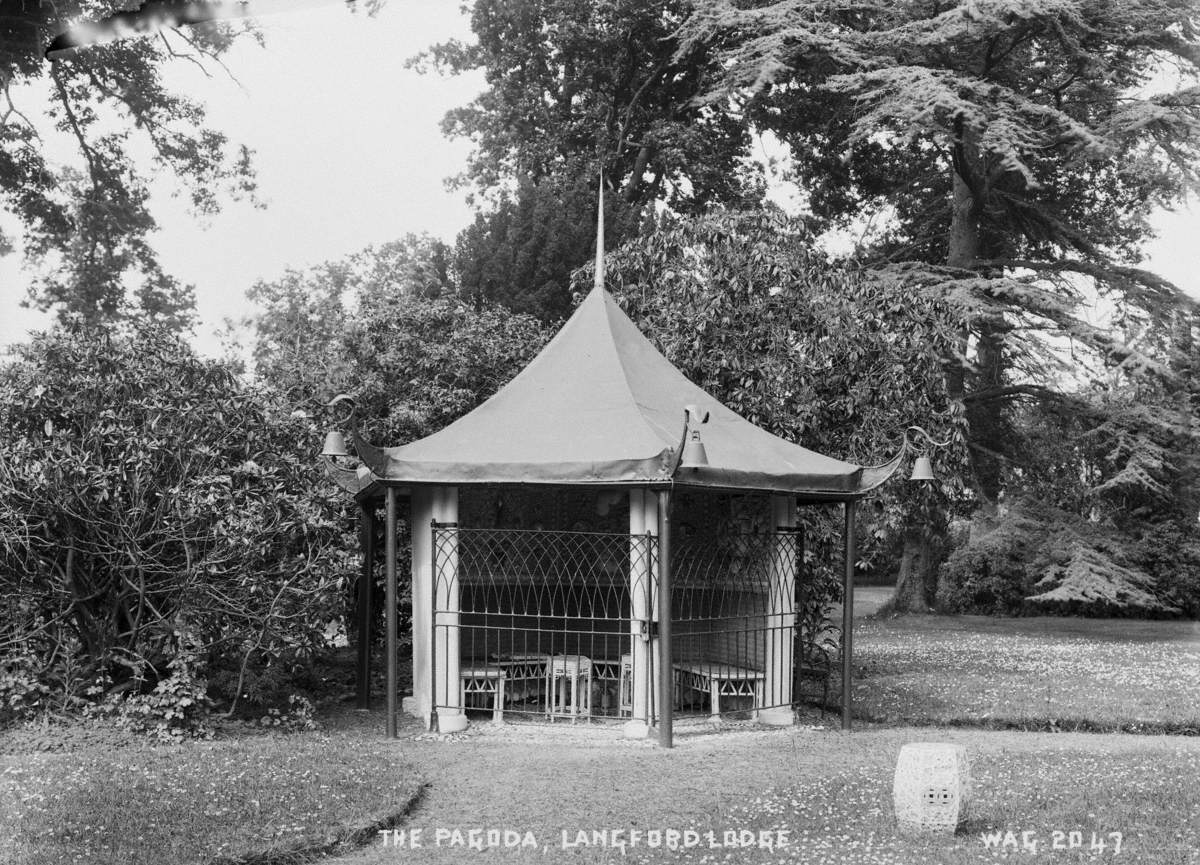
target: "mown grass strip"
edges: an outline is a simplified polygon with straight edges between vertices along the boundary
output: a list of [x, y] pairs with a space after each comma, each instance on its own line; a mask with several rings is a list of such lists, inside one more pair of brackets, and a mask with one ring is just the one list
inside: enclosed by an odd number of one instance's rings
[[180, 865], [208, 865], [213, 862], [298, 863], [367, 841], [383, 824], [402, 819], [423, 790], [423, 783], [397, 744], [367, 737], [312, 733], [181, 745], [0, 758], [0, 797], [13, 805], [0, 811], [0, 842], [13, 865], [59, 865], [81, 861], [98, 865], [154, 865], [168, 861]]

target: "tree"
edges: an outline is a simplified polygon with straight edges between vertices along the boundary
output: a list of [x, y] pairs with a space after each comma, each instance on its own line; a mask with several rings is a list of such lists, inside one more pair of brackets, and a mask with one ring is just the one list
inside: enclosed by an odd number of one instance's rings
[[[1171, 381], [1165, 334], [1184, 298], [1167, 282], [1137, 267], [1140, 244], [1149, 234], [1146, 216], [1156, 207], [1171, 207], [1196, 188], [1200, 135], [1200, 47], [1194, 3], [1148, 2], [1117, 4], [1079, 0], [1034, 4], [1011, 0], [947, 3], [739, 3], [716, 0], [699, 4], [680, 32], [681, 51], [711, 46], [724, 71], [711, 85], [710, 105], [735, 101], [749, 124], [774, 133], [790, 147], [796, 176], [820, 225], [846, 225], [868, 214], [885, 224], [856, 252], [859, 262], [959, 308], [965, 325], [947, 359], [947, 392], [968, 407], [973, 485], [982, 502], [995, 502], [1012, 475], [1020, 447], [1012, 426], [1016, 401], [1055, 398], [1061, 353], [1046, 348], [1045, 333], [1092, 351], [1093, 367], [1133, 375], [1151, 372]], [[1147, 332], [1137, 347], [1078, 314], [1095, 294], [1114, 306], [1126, 333]]]
[[[1170, 317], [1180, 296], [1167, 282], [1134, 267], [1151, 208], [1178, 203], [1197, 183], [1200, 88], [1138, 93], [1168, 61], [1197, 71], [1200, 60], [1191, 4], [1065, 2], [1033, 5], [999, 0], [987, 3], [874, 5], [790, 3], [743, 9], [726, 2], [704, 4], [685, 26], [684, 46], [731, 37], [721, 95], [759, 87], [747, 110], [756, 124], [774, 131], [792, 146], [797, 173], [818, 217], [835, 222], [868, 210], [892, 209], [893, 217], [883, 238], [862, 256], [871, 265], [905, 270], [911, 281], [955, 301], [972, 314], [973, 364], [954, 370], [952, 385], [968, 402], [974, 428], [996, 422], [995, 407], [1021, 394], [1007, 391], [1027, 321], [1068, 334], [1101, 351], [1110, 362], [1135, 365], [1154, 351], [1138, 352], [1073, 316], [1082, 296], [1067, 274], [1086, 275], [1138, 322]], [[983, 451], [1000, 437], [998, 425], [986, 438], [973, 434], [976, 473], [985, 498], [999, 492], [995, 459]], [[969, 371], [974, 380], [969, 394], [955, 379]]]
[[[660, 349], [688, 377], [748, 420], [782, 437], [818, 451], [869, 466], [898, 450], [901, 432], [918, 418], [937, 437], [951, 438], [953, 446], [939, 458], [941, 482], [936, 488], [894, 483], [880, 489], [877, 509], [866, 509], [862, 520], [869, 542], [862, 554], [865, 566], [886, 556], [907, 530], [927, 556], [935, 530], [963, 500], [964, 424], [961, 406], [946, 394], [941, 357], [955, 338], [957, 322], [947, 305], [928, 297], [912, 297], [901, 285], [830, 263], [817, 249], [805, 222], [770, 212], [716, 212], [690, 219], [664, 218], [654, 231], [630, 241], [607, 257], [606, 276], [623, 307]], [[833, 561], [831, 531], [810, 533], [820, 570]], [[916, 595], [926, 604], [934, 587], [922, 584]], [[575, 284], [582, 290], [590, 276], [581, 270]]]
[[444, 242], [425, 234], [410, 234], [398, 240], [366, 248], [351, 255], [304, 270], [289, 269], [276, 281], [259, 280], [246, 294], [258, 307], [257, 314], [243, 322], [254, 330], [253, 356], [257, 375], [277, 388], [294, 405], [300, 405], [320, 394], [333, 395], [353, 385], [344, 342], [350, 322], [349, 305], [356, 304], [360, 312], [381, 302], [381, 298], [403, 295], [431, 300], [453, 290], [449, 272], [450, 251]]
[[89, 687], [135, 694], [187, 669], [223, 667], [234, 702], [246, 678], [324, 647], [323, 628], [342, 611], [344, 588], [356, 571], [352, 553], [355, 536], [342, 512], [345, 502], [311, 456], [317, 441], [316, 426], [264, 389], [244, 385], [224, 363], [199, 359], [182, 340], [160, 328], [138, 325], [126, 336], [75, 325], [38, 336], [0, 371], [0, 423], [8, 433], [0, 469], [0, 601], [8, 611], [0, 626], [0, 657], [34, 651], [42, 682], [52, 682], [67, 706]]
[[478, 0], [471, 8], [475, 44], [447, 41], [412, 59], [415, 66], [454, 75], [481, 68], [489, 85], [472, 103], [447, 113], [442, 125], [447, 136], [469, 138], [476, 146], [464, 172], [452, 181], [490, 204], [459, 237], [455, 259], [464, 290], [471, 296], [492, 299], [550, 322], [570, 311], [569, 274], [593, 254], [596, 183], [602, 172], [611, 188], [607, 226], [611, 245], [636, 231], [649, 205], [663, 201], [678, 212], [700, 212], [713, 201], [746, 206], [761, 200], [764, 187], [755, 164], [747, 158], [749, 138], [743, 125], [725, 112], [698, 105], [695, 100], [715, 70], [707, 45], [683, 52], [674, 33], [688, 10], [686, 2], [647, 3], [551, 0]]
[[375, 296], [361, 305], [342, 338], [352, 377], [346, 389], [356, 399], [367, 436], [378, 443], [400, 444], [431, 434], [477, 407], [523, 369], [548, 340], [552, 332], [535, 318], [494, 304], [475, 306], [450, 295], [433, 300], [403, 294]]
[[[462, 295], [477, 302], [499, 302], [515, 311], [534, 315], [547, 322], [564, 318], [572, 309], [570, 278], [573, 270], [594, 255], [597, 190], [594, 178], [559, 179], [548, 178], [537, 184], [527, 180], [520, 182], [515, 196], [502, 198], [491, 212], [478, 214], [473, 224], [459, 233], [453, 258]], [[611, 198], [606, 203], [606, 240], [611, 247], [637, 232], [642, 209]]]
[[695, 104], [706, 77], [716, 69], [708, 45], [681, 46], [674, 32], [686, 15], [687, 4], [675, 1], [654, 4], [592, 0], [477, 0], [471, 8], [475, 45], [453, 40], [436, 46], [410, 61], [419, 68], [433, 67], [451, 75], [482, 68], [489, 85], [471, 104], [448, 113], [442, 125], [447, 135], [471, 138], [477, 147], [458, 183], [488, 194], [527, 180], [537, 185], [547, 178], [597, 178], [600, 167], [630, 204], [669, 198], [676, 210], [698, 210], [710, 201], [744, 201], [748, 193], [761, 192], [749, 179], [743, 160], [748, 137], [744, 128], [725, 113]]
[[[176, 327], [190, 323], [194, 303], [191, 289], [163, 271], [149, 239], [157, 225], [149, 209], [146, 174], [134, 159], [135, 132], [150, 144], [161, 165], [185, 184], [197, 213], [211, 213], [220, 207], [222, 193], [251, 194], [255, 188], [248, 150], [232, 146], [223, 134], [205, 126], [203, 104], [168, 90], [161, 77], [166, 64], [178, 59], [214, 64], [248, 26], [216, 23], [81, 48], [50, 61], [42, 58], [48, 44], [73, 21], [99, 18], [124, 7], [118, 2], [27, 2], [6, 3], [0, 17], [0, 195], [23, 229], [25, 253], [41, 267], [29, 298], [34, 305], [94, 324], [136, 315]], [[57, 129], [75, 141], [83, 171], [51, 165], [42, 153], [42, 136], [24, 99], [34, 102], [34, 86], [49, 89], [48, 111]], [[12, 250], [15, 240], [0, 237], [0, 249]]]

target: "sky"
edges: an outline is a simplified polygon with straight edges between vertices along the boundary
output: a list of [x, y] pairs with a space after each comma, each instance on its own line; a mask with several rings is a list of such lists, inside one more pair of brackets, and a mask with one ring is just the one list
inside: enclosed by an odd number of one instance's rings
[[[208, 355], [222, 350], [216, 334], [226, 317], [239, 318], [253, 311], [244, 294], [258, 279], [273, 279], [289, 268], [306, 268], [412, 232], [427, 232], [449, 242], [474, 216], [462, 193], [446, 190], [444, 179], [462, 170], [470, 144], [443, 138], [438, 125], [446, 110], [468, 103], [484, 86], [481, 74], [449, 78], [407, 70], [404, 60], [435, 43], [450, 38], [470, 39], [469, 23], [454, 0], [392, 0], [375, 16], [350, 12], [339, 2], [307, 0], [314, 7], [260, 18], [266, 48], [247, 40], [224, 58], [236, 81], [216, 67], [209, 78], [185, 62], [171, 67], [168, 81], [207, 106], [210, 125], [254, 149], [262, 210], [245, 203], [229, 203], [219, 215], [201, 220], [191, 214], [172, 177], [164, 172], [155, 177], [153, 204], [161, 229], [153, 240], [167, 271], [195, 286], [199, 319], [194, 342]], [[1154, 221], [1162, 236], [1148, 247], [1148, 266], [1200, 298], [1200, 204], [1189, 211], [1159, 215]], [[46, 316], [19, 307], [27, 287], [19, 254], [0, 258], [0, 350], [47, 322]], [[46, 151], [65, 160], [74, 158], [68, 141], [47, 139]], [[36, 113], [38, 94], [32, 91], [24, 104]]]
[[[405, 60], [440, 40], [470, 37], [468, 22], [451, 0], [393, 0], [374, 17], [348, 11], [339, 2], [259, 19], [267, 40], [265, 50], [248, 39], [224, 58], [237, 83], [217, 67], [209, 79], [191, 64], [180, 63], [171, 68], [169, 81], [206, 105], [210, 125], [255, 151], [262, 210], [245, 203], [228, 204], [218, 216], [198, 221], [170, 175], [157, 176], [152, 203], [161, 229], [153, 241], [166, 270], [195, 287], [200, 320], [195, 341], [206, 353], [219, 353], [219, 343], [214, 334], [226, 316], [239, 317], [251, 310], [243, 294], [259, 279], [276, 277], [289, 268], [305, 268], [411, 232], [426, 231], [449, 242], [474, 216], [461, 193], [446, 191], [442, 180], [462, 170], [470, 145], [442, 137], [438, 124], [447, 109], [469, 102], [482, 88], [482, 75], [446, 78], [405, 69]], [[18, 254], [0, 258], [0, 347], [24, 339], [26, 329], [43, 325], [47, 317], [18, 307], [27, 287]], [[65, 159], [73, 157], [66, 141], [46, 140], [46, 152]]]

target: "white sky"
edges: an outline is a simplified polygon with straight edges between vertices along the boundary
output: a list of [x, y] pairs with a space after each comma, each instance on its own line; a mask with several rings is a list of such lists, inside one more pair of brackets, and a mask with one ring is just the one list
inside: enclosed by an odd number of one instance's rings
[[[185, 200], [172, 198], [175, 181], [165, 174], [156, 180], [154, 210], [162, 228], [154, 240], [166, 270], [196, 287], [199, 317], [195, 343], [208, 354], [220, 350], [215, 334], [226, 317], [239, 317], [251, 311], [243, 293], [258, 279], [278, 276], [286, 267], [305, 268], [408, 233], [426, 231], [449, 242], [473, 218], [460, 193], [447, 192], [442, 179], [461, 171], [469, 146], [442, 138], [438, 123], [447, 109], [467, 103], [482, 87], [482, 75], [449, 80], [404, 69], [404, 60], [432, 44], [452, 37], [470, 38], [468, 23], [453, 0], [391, 0], [376, 17], [349, 13], [340, 3], [260, 18], [267, 48], [246, 41], [225, 58], [241, 87], [217, 69], [210, 80], [184, 62], [171, 71], [171, 79], [207, 105], [210, 125], [255, 150], [262, 211], [243, 203], [231, 204], [204, 224], [188, 213]], [[1162, 236], [1149, 247], [1149, 267], [1200, 297], [1200, 211], [1161, 215], [1156, 222]], [[19, 307], [27, 286], [19, 254], [0, 258], [0, 347], [23, 340], [28, 329], [45, 325], [45, 316]], [[68, 157], [68, 144], [47, 139], [47, 151]], [[24, 109], [36, 112], [36, 93], [25, 95]]]

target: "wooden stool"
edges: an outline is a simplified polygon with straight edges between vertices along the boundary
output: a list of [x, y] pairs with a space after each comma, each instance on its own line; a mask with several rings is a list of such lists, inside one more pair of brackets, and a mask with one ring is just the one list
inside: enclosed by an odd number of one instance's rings
[[551, 658], [547, 665], [546, 679], [547, 691], [547, 713], [551, 719], [555, 717], [570, 717], [573, 723], [582, 714], [585, 718], [591, 715], [591, 692], [592, 666], [589, 658], [579, 655], [556, 655]]
[[467, 704], [467, 695], [472, 694], [491, 694], [493, 702], [493, 721], [497, 723], [503, 723], [503, 708], [506, 674], [504, 670], [493, 667], [479, 667], [475, 668], [463, 668], [460, 673], [461, 682], [462, 704], [465, 711]]

